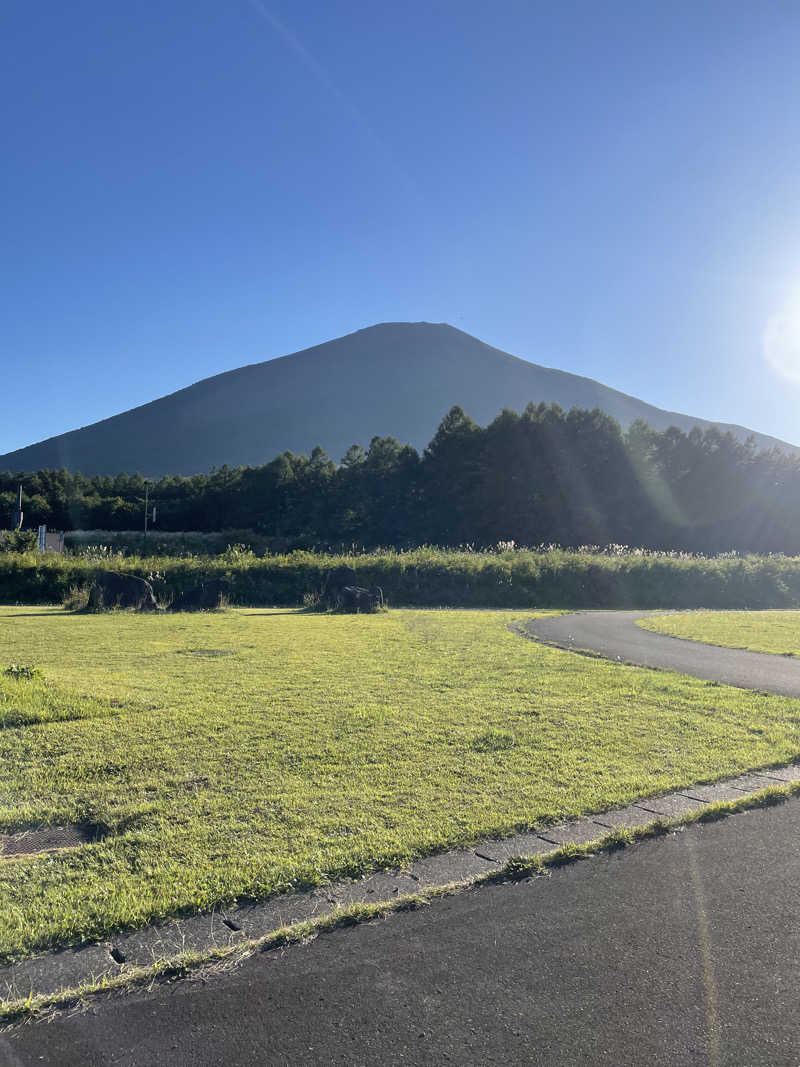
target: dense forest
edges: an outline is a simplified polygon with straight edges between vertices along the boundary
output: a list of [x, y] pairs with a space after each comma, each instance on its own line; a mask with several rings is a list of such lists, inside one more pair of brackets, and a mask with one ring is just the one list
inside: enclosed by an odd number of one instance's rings
[[[550, 542], [568, 546], [614, 543], [706, 553], [726, 551], [800, 553], [800, 459], [775, 450], [761, 451], [715, 429], [684, 432], [674, 427], [658, 433], [639, 420], [624, 433], [615, 420], [602, 412], [542, 405], [529, 405], [521, 415], [506, 409], [485, 429], [457, 407], [450, 409], [423, 455], [390, 437], [374, 437], [368, 449], [353, 445], [337, 465], [318, 447], [309, 457], [285, 453], [261, 466], [217, 469], [194, 477], [167, 476], [148, 485], [149, 494], [157, 509], [156, 530], [249, 529], [271, 539], [281, 548], [404, 547], [422, 544], [491, 546], [503, 541], [531, 547]], [[0, 474], [0, 510], [11, 516], [19, 482], [23, 485], [26, 528], [43, 523], [54, 529], [141, 530], [146, 483], [140, 475], [84, 476], [62, 470]]]

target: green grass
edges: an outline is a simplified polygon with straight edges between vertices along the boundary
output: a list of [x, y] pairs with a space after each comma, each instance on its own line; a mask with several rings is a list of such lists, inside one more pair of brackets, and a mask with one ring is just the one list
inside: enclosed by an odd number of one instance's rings
[[90, 718], [119, 713], [119, 704], [111, 704], [61, 689], [39, 677], [29, 680], [19, 679], [0, 673], [0, 729], [27, 725]]
[[703, 612], [646, 618], [639, 621], [639, 625], [648, 630], [717, 645], [783, 655], [800, 656], [800, 611], [751, 611], [747, 612]]
[[12, 663], [36, 664], [44, 679], [13, 681], [16, 707], [31, 718], [46, 704], [85, 708], [87, 717], [0, 728], [0, 830], [77, 820], [107, 829], [109, 837], [74, 851], [0, 864], [0, 958], [108, 935], [112, 930], [249, 896], [260, 897], [409, 860], [420, 854], [631, 802], [634, 798], [800, 756], [800, 703], [582, 657], [528, 642], [507, 629], [513, 613], [460, 611], [398, 611], [372, 616], [333, 616], [257, 610], [185, 615], [69, 615], [57, 609], [0, 608], [0, 669]]

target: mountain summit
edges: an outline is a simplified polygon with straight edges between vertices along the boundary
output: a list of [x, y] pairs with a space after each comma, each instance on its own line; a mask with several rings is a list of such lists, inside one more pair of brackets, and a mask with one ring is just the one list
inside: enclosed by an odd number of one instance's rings
[[[656, 429], [718, 426], [744, 440], [751, 432], [743, 428], [665, 411], [585, 377], [547, 368], [507, 354], [447, 324], [383, 323], [292, 354], [210, 377], [162, 398], [91, 425], [0, 456], [0, 470], [24, 471], [62, 467], [90, 475], [138, 471], [147, 476], [200, 473], [223, 465], [258, 465], [287, 450], [307, 454], [318, 443], [337, 461], [352, 443], [367, 445], [374, 435], [392, 435], [421, 449], [430, 441], [443, 415], [457, 403], [481, 425], [490, 422], [505, 406], [521, 412], [529, 402], [559, 403], [562, 407], [600, 408], [626, 426], [639, 417]], [[792, 453], [799, 450], [764, 434], [752, 434], [759, 449], [777, 445]]]

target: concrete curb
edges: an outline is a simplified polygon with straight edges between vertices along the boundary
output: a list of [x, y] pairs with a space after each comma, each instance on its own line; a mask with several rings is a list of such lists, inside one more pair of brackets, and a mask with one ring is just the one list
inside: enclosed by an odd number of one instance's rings
[[0, 967], [0, 1003], [36, 996], [50, 996], [86, 984], [124, 977], [127, 973], [189, 952], [203, 953], [264, 937], [284, 927], [325, 916], [356, 903], [375, 904], [438, 886], [471, 880], [500, 869], [511, 857], [543, 855], [568, 842], [585, 844], [600, 840], [614, 829], [646, 825], [659, 817], [676, 818], [721, 801], [733, 801], [773, 786], [783, 786], [800, 780], [800, 763], [748, 773], [714, 784], [700, 784], [657, 797], [643, 799], [634, 804], [532, 832], [501, 838], [486, 838], [469, 847], [422, 858], [405, 869], [377, 872], [356, 881], [342, 882], [257, 903], [250, 903], [145, 927], [107, 941], [53, 952]]

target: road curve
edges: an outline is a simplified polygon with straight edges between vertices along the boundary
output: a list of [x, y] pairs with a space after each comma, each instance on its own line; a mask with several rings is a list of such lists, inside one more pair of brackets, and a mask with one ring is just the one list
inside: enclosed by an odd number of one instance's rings
[[721, 647], [654, 633], [636, 625], [637, 620], [650, 616], [667, 614], [662, 611], [589, 611], [530, 620], [521, 625], [529, 637], [569, 650], [589, 651], [611, 660], [627, 662], [640, 666], [672, 670], [687, 675], [747, 689], [766, 691], [789, 697], [800, 697], [800, 660], [789, 657]]

